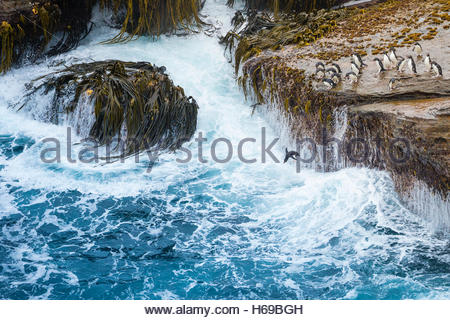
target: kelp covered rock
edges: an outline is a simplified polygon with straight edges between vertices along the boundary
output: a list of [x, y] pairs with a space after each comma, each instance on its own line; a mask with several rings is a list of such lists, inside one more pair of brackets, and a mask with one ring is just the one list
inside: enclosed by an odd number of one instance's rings
[[100, 0], [101, 7], [108, 7], [112, 9], [118, 17], [122, 26], [119, 34], [111, 42], [117, 42], [129, 40], [135, 36], [148, 35], [158, 36], [165, 33], [171, 33], [179, 28], [190, 29], [200, 26], [202, 22], [199, 17], [199, 12], [201, 8], [202, 4], [199, 0]]
[[122, 28], [111, 42], [117, 42], [129, 40], [136, 36], [147, 35], [158, 36], [165, 33], [170, 33], [180, 28], [191, 30], [202, 25], [199, 15], [202, 3], [198, 0], [39, 0], [32, 2], [25, 0], [1, 0], [0, 5], [0, 38], [1, 42], [0, 53], [0, 73], [9, 70], [14, 62], [19, 62], [25, 57], [32, 61], [43, 54], [54, 55], [66, 52], [76, 47], [79, 43], [90, 31], [92, 27], [91, 19], [92, 9], [98, 3], [102, 9], [109, 8], [113, 10], [115, 19]]
[[[32, 61], [39, 57], [46, 50], [48, 55], [53, 55], [68, 51], [77, 46], [80, 40], [84, 38], [90, 31], [92, 24], [90, 23], [92, 7], [95, 1], [91, 0], [76, 1], [66, 0], [58, 0], [36, 1], [32, 2], [19, 0], [5, 0], [0, 2], [0, 17], [1, 57], [0, 72], [8, 71], [14, 62], [19, 62], [25, 58]], [[49, 47], [47, 46], [52, 40], [56, 40]]]
[[226, 36], [221, 39], [221, 43], [225, 45], [227, 50], [234, 54], [236, 73], [237, 73], [242, 62], [246, 61], [250, 58], [259, 54], [265, 50], [278, 50], [284, 46], [293, 45], [300, 47], [306, 46], [320, 39], [336, 27], [338, 21], [350, 14], [348, 10], [342, 9], [340, 10], [322, 10], [312, 13], [301, 12], [296, 14], [281, 14], [277, 16], [264, 12], [251, 11], [245, 13], [238, 11], [232, 21], [234, 28]]
[[[81, 64], [77, 64], [37, 79], [27, 85], [29, 91], [18, 109], [26, 110], [42, 120], [57, 124], [67, 121], [83, 138], [91, 138], [101, 144], [107, 145], [118, 142], [123, 154], [129, 155], [142, 150], [174, 150], [190, 139], [196, 130], [198, 106], [193, 97], [186, 97], [182, 88], [175, 85], [164, 72], [164, 67], [159, 68], [145, 62], [134, 63], [111, 60]], [[42, 108], [42, 96], [47, 97], [47, 103], [44, 110], [37, 111], [37, 104]], [[41, 103], [33, 104], [38, 98]]]

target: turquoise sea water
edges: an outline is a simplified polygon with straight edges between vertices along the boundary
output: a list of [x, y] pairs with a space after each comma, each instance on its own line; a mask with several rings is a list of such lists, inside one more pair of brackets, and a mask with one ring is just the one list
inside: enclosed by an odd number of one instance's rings
[[[297, 174], [293, 166], [272, 163], [242, 164], [235, 155], [228, 164], [213, 163], [206, 152], [207, 165], [194, 161], [179, 165], [175, 160], [181, 154], [166, 154], [159, 159], [151, 172], [147, 172], [147, 161], [135, 164], [132, 160], [106, 165], [71, 163], [64, 158], [60, 164], [45, 164], [39, 160], [45, 137], [57, 137], [64, 146], [66, 126], [49, 124], [38, 120], [45, 112], [46, 98], [36, 99], [32, 112], [15, 113], [7, 107], [21, 99], [26, 82], [53, 69], [51, 60], [20, 68], [0, 78], [0, 299], [397, 299], [450, 298], [450, 250], [448, 234], [435, 233], [428, 224], [402, 206], [386, 173], [362, 169], [350, 169], [325, 174], [306, 169]], [[111, 38], [116, 31], [99, 25], [78, 49], [56, 58], [74, 62], [110, 59], [150, 62], [165, 66], [171, 78], [197, 100], [200, 107], [198, 128], [208, 139], [206, 150], [214, 138], [225, 137], [234, 142], [249, 137], [259, 140], [246, 149], [247, 156], [259, 158], [261, 128], [266, 127], [269, 140], [284, 134], [282, 129], [270, 128], [266, 116], [252, 113], [251, 102], [246, 102], [233, 77], [233, 70], [216, 38], [200, 34], [187, 37], [164, 37], [156, 41], [146, 38], [120, 45], [101, 45], [99, 41]], [[225, 32], [232, 13], [221, 1], [208, 0], [204, 13]], [[283, 154], [283, 140], [273, 149], [280, 159]], [[187, 146], [196, 154], [196, 142], [190, 142]]]

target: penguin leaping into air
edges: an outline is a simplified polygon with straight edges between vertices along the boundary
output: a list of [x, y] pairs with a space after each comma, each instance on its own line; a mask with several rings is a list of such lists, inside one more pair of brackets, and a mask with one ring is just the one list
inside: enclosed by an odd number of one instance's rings
[[284, 161], [284, 163], [287, 163], [289, 159], [293, 159], [293, 160], [297, 161], [298, 157], [300, 157], [300, 154], [298, 152], [294, 151], [288, 151], [287, 147], [286, 149], [286, 153]]

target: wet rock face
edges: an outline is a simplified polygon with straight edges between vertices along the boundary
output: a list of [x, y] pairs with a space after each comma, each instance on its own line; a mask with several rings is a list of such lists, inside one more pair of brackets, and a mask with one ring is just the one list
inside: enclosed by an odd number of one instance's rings
[[143, 150], [161, 151], [178, 149], [185, 142], [190, 140], [196, 129], [198, 105], [192, 97], [186, 97], [182, 88], [175, 85], [164, 72], [164, 67], [159, 68], [149, 63], [143, 62], [134, 63], [113, 60], [81, 64], [77, 64], [37, 79], [27, 85], [28, 92], [23, 101], [14, 108], [32, 113], [37, 119], [58, 124], [67, 123], [76, 130], [76, 133], [84, 138], [92, 139], [100, 145], [110, 145], [119, 150], [120, 155], [130, 155]]
[[[234, 55], [237, 70], [242, 66], [242, 76], [238, 79], [245, 92], [259, 103], [254, 108], [267, 108], [278, 113], [283, 122], [287, 125], [292, 139], [311, 138], [322, 152], [318, 153], [312, 166], [320, 171], [329, 171], [352, 166], [370, 167], [390, 172], [400, 196], [410, 208], [432, 221], [439, 221], [437, 229], [450, 229], [449, 173], [450, 163], [449, 142], [450, 136], [450, 80], [448, 76], [450, 56], [444, 45], [449, 33], [449, 2], [444, 0], [431, 0], [424, 3], [417, 0], [405, 2], [393, 0], [370, 6], [364, 10], [356, 9], [335, 10], [333, 27], [322, 34], [315, 34], [314, 39], [305, 44], [304, 37], [310, 35], [309, 29], [297, 27], [299, 20], [292, 24], [280, 14], [281, 21], [276, 21], [273, 17], [259, 13], [245, 25], [240, 18], [232, 31], [241, 37], [223, 38], [227, 48], [236, 48]], [[373, 59], [390, 48], [397, 48], [397, 55], [413, 56], [417, 64], [417, 74], [399, 71], [394, 67], [378, 75]], [[314, 72], [319, 61], [328, 66], [333, 62], [339, 64], [342, 69], [341, 80], [336, 86], [326, 90], [319, 75]], [[343, 78], [349, 70], [352, 52], [360, 53], [368, 66], [362, 69], [356, 83], [349, 83]], [[334, 145], [337, 139], [343, 142], [338, 163], [329, 160], [336, 157], [335, 150], [327, 149], [323, 136], [324, 129]], [[442, 66], [443, 73], [438, 75], [426, 65], [424, 57], [427, 53]], [[412, 50], [418, 40], [422, 44], [423, 56]], [[307, 14], [306, 26], [313, 17], [321, 16], [320, 12]], [[277, 34], [278, 30], [283, 28], [287, 31]], [[391, 86], [392, 78], [395, 84]]]

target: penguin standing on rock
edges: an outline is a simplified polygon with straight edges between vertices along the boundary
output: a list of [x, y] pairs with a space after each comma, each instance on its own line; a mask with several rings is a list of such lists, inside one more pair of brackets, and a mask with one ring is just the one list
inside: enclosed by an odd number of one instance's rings
[[358, 80], [358, 79], [357, 75], [353, 72], [350, 72], [346, 74], [346, 79], [352, 84], [357, 82]]
[[397, 69], [399, 72], [403, 72], [404, 69], [407, 63], [407, 60], [403, 59], [405, 58], [400, 58], [397, 65]]
[[385, 69], [390, 69], [392, 65], [392, 62], [390, 58], [387, 53], [384, 53], [383, 56], [383, 64]]
[[316, 72], [316, 78], [320, 80], [324, 78], [325, 77], [325, 73], [324, 70], [320, 69], [319, 68]]
[[432, 69], [435, 74], [436, 77], [442, 76], [443, 74], [443, 72], [441, 66], [437, 63], [433, 61], [432, 64]]
[[316, 62], [316, 70], [325, 70], [325, 66], [322, 62], [318, 62], [317, 64]]
[[389, 90], [391, 91], [395, 89], [397, 81], [397, 79], [393, 78], [389, 81]]
[[358, 67], [358, 65], [354, 62], [351, 63], [351, 68], [353, 73], [358, 76], [360, 73], [360, 67]]
[[338, 69], [336, 67], [332, 66], [331, 67], [326, 69], [326, 73], [330, 78], [333, 74], [338, 73], [339, 73]]
[[376, 58], [372, 61], [375, 61], [378, 67], [378, 71], [377, 74], [379, 74], [386, 71], [385, 66], [384, 68], [383, 62], [378, 58]]
[[415, 74], [417, 74], [417, 70], [415, 62], [412, 56], [409, 56], [407, 60], [408, 66], [411, 72]]
[[332, 81], [334, 80], [328, 79], [326, 78], [325, 80], [324, 78], [322, 82], [327, 89], [328, 90], [330, 90], [336, 87], [336, 84]]
[[414, 46], [413, 51], [416, 55], [420, 56], [422, 54], [423, 50], [421, 45], [419, 44], [421, 43], [416, 42]]
[[367, 66], [363, 61], [361, 57], [358, 53], [353, 53], [352, 56], [353, 61], [359, 69], [360, 68]]
[[431, 54], [427, 54], [427, 55], [424, 60], [424, 63], [430, 73], [432, 70], [432, 61], [430, 55]]
[[398, 62], [398, 58], [396, 54], [396, 50], [395, 48], [391, 48], [389, 51], [389, 58], [393, 64], [394, 65], [396, 65]]
[[342, 72], [341, 68], [340, 67], [337, 63], [332, 63], [332, 66], [336, 69], [338, 74], [341, 74]]
[[339, 84], [341, 80], [341, 76], [337, 73], [336, 73], [332, 75], [331, 79], [335, 84], [335, 85]]

